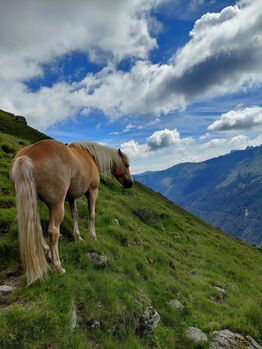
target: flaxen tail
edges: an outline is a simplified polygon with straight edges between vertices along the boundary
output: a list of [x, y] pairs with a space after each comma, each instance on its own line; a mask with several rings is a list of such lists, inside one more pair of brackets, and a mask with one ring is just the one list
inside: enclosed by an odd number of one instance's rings
[[30, 158], [26, 156], [16, 157], [14, 161], [11, 172], [11, 178], [14, 184], [16, 195], [17, 216], [21, 255], [22, 261], [25, 267], [27, 280], [28, 285], [39, 279], [41, 280], [47, 274], [48, 266], [42, 244], [43, 240], [43, 236], [38, 209], [37, 200], [37, 195], [34, 177], [34, 166]]

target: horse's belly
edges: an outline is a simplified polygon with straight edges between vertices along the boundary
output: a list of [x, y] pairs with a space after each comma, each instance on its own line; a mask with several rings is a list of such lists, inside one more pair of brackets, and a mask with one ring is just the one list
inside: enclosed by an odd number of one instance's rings
[[75, 199], [85, 194], [86, 192], [87, 191], [79, 190], [68, 190], [66, 197], [67, 201], [69, 199]]
[[67, 199], [74, 198], [74, 199], [79, 197], [86, 193], [88, 190], [88, 184], [90, 184], [86, 182], [84, 183], [71, 183], [66, 195]]

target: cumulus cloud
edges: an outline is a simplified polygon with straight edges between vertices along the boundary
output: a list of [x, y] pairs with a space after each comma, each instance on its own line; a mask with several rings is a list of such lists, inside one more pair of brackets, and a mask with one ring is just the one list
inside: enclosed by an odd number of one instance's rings
[[[74, 1], [64, 0], [62, 5], [59, 0], [47, 2], [24, 0], [19, 1], [11, 0], [1, 5], [0, 37], [1, 67], [13, 68], [13, 75], [26, 78], [41, 71], [35, 70], [39, 63], [46, 63], [55, 58], [70, 52], [79, 50], [87, 52], [92, 59], [120, 60], [126, 57], [146, 58], [148, 51], [156, 46], [156, 41], [149, 33], [148, 24], [149, 16], [148, 11], [159, 4], [159, 0], [112, 0], [88, 1], [78, 0]], [[6, 76], [9, 80], [12, 69], [1, 69], [1, 77]], [[19, 63], [18, 67], [12, 63]]]
[[261, 27], [262, 9], [258, 0], [247, 2], [240, 2], [236, 5], [227, 7], [219, 13], [208, 13], [197, 20], [190, 34], [191, 38], [186, 45], [176, 52], [170, 61], [165, 64], [152, 64], [149, 60], [136, 61], [130, 71], [122, 72], [107, 68], [94, 76], [88, 76], [83, 82], [83, 88], [92, 91], [92, 95], [87, 97], [88, 103], [92, 109], [96, 107], [111, 117], [115, 118], [129, 114], [137, 115], [142, 114], [161, 115], [177, 109], [183, 109], [194, 100], [212, 97], [235, 92], [262, 82], [262, 44]]
[[165, 129], [157, 131], [154, 132], [151, 136], [147, 138], [147, 141], [149, 146], [152, 150], [156, 149], [170, 146], [178, 143], [181, 142], [180, 135], [177, 129], [171, 130], [170, 130], [166, 128]]
[[[260, 0], [241, 0], [234, 6], [228, 6], [219, 13], [208, 13], [197, 20], [190, 34], [190, 40], [165, 64], [151, 64], [149, 52], [158, 45], [153, 33], [158, 25], [152, 18], [152, 11], [156, 6], [160, 6], [166, 0], [114, 0], [88, 1], [78, 0], [73, 3], [68, 0], [63, 1], [63, 5], [57, 0], [47, 3], [25, 0], [18, 1], [10, 0], [2, 6], [0, 14], [0, 103], [2, 108], [28, 116], [28, 120], [33, 126], [44, 128], [61, 121], [81, 111], [86, 114], [98, 109], [111, 119], [116, 119], [125, 115], [150, 115], [154, 117], [169, 113], [174, 110], [183, 109], [193, 101], [236, 92], [253, 86], [262, 82], [262, 38], [261, 34], [262, 10]], [[35, 92], [28, 91], [24, 81], [43, 74], [42, 63], [50, 64], [55, 58], [76, 51], [86, 52], [90, 60], [102, 62], [105, 66], [100, 72], [88, 74], [81, 82], [71, 84], [63, 82], [50, 87], [42, 88]], [[126, 72], [117, 70], [117, 63], [125, 58], [132, 58], [132, 68]]]
[[215, 138], [211, 140], [205, 144], [205, 147], [209, 148], [213, 148], [218, 146], [219, 145], [226, 143], [226, 139], [224, 138]]
[[253, 107], [249, 107], [241, 109], [235, 110], [230, 111], [221, 115], [220, 119], [216, 120], [215, 122], [208, 126], [208, 130], [213, 131], [239, 130], [250, 129], [259, 125], [262, 125], [262, 108], [257, 106]]
[[172, 58], [168, 66], [166, 74], [162, 74], [162, 78], [157, 87], [151, 94], [151, 101], [157, 103], [164, 103], [169, 109], [172, 108], [170, 104], [173, 99], [173, 108], [179, 106], [183, 107], [197, 98], [211, 97], [236, 92], [248, 84], [251, 85], [262, 81], [262, 76], [261, 72], [262, 64], [262, 38], [261, 34], [262, 18], [262, 8], [259, 0], [252, 1], [243, 1], [234, 6], [227, 7], [219, 13], [207, 13], [197, 20], [190, 34], [191, 38], [186, 45], [176, 52]]
[[180, 134], [177, 129], [171, 130], [167, 129], [156, 131], [153, 134], [146, 138], [147, 143], [140, 144], [133, 139], [121, 144], [121, 149], [128, 154], [131, 159], [138, 159], [148, 157], [149, 152], [155, 152], [167, 147], [176, 146], [177, 149], [182, 148], [191, 142], [192, 138], [189, 137], [185, 138], [181, 138]]
[[[159, 5], [163, 0], [101, 0], [96, 2], [89, 0], [63, 1], [63, 5], [57, 0], [47, 2], [24, 0], [19, 1], [11, 0], [2, 4], [0, 14], [0, 103], [2, 108], [15, 112], [26, 114], [30, 123], [34, 126], [45, 128], [70, 116], [82, 109], [90, 111], [96, 102], [89, 103], [89, 99], [84, 100], [82, 96], [86, 94], [84, 89], [79, 93], [75, 90], [82, 88], [66, 84], [57, 84], [48, 88], [42, 88], [33, 93], [27, 89], [24, 82], [44, 74], [43, 64], [52, 64], [55, 59], [74, 52], [85, 52], [88, 56], [90, 61], [99, 62], [108, 66], [115, 65], [124, 58], [139, 59], [146, 59], [150, 50], [157, 47], [157, 42], [152, 33], [157, 31], [157, 22], [151, 18], [150, 11]], [[89, 84], [86, 89], [92, 88]]]
[[204, 135], [200, 135], [199, 138], [200, 141], [203, 141], [208, 139], [211, 138], [211, 133], [207, 133], [209, 132], [205, 133]]
[[149, 148], [147, 144], [140, 144], [137, 142], [133, 140], [130, 140], [122, 144], [121, 145], [121, 150], [125, 153], [133, 160], [140, 159], [146, 157], [148, 152], [149, 152]]
[[[251, 144], [249, 144], [250, 140], [249, 137], [245, 135], [239, 135], [231, 138], [228, 142], [233, 149], [240, 149], [247, 148], [245, 147]], [[256, 145], [258, 145], [257, 143]]]
[[[26, 116], [30, 124], [34, 127], [45, 129], [52, 125], [63, 121], [67, 118], [72, 117], [81, 107], [81, 96], [77, 93], [74, 92], [71, 86], [65, 83], [61, 83], [55, 84], [52, 88], [44, 87], [35, 92], [29, 92], [22, 83], [18, 82], [14, 83], [12, 81], [8, 81], [4, 84], [0, 84], [0, 104], [2, 109]], [[9, 98], [11, 93], [14, 98]]]

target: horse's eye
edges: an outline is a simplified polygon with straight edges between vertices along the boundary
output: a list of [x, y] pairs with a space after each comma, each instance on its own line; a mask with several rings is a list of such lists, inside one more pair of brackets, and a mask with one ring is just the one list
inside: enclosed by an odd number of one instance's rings
[[129, 165], [127, 164], [124, 166], [127, 168], [129, 168]]

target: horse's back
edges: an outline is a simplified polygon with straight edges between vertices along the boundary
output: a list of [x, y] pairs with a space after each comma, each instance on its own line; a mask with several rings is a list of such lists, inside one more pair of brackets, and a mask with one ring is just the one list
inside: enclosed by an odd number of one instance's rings
[[52, 204], [64, 199], [67, 191], [70, 185], [71, 168], [70, 163], [70, 155], [67, 148], [63, 143], [53, 140], [43, 140], [26, 147], [21, 150], [16, 154], [15, 159], [21, 156], [26, 156], [30, 158], [34, 167], [34, 178], [37, 191], [40, 197], [47, 203]]
[[53, 158], [57, 155], [58, 157], [63, 158], [67, 156], [67, 147], [62, 143], [58, 141], [50, 139], [47, 140], [42, 140], [33, 144], [30, 145], [22, 149], [16, 154], [15, 158], [19, 157], [20, 156], [26, 156], [30, 157], [33, 161], [37, 162], [46, 161], [47, 158]]

